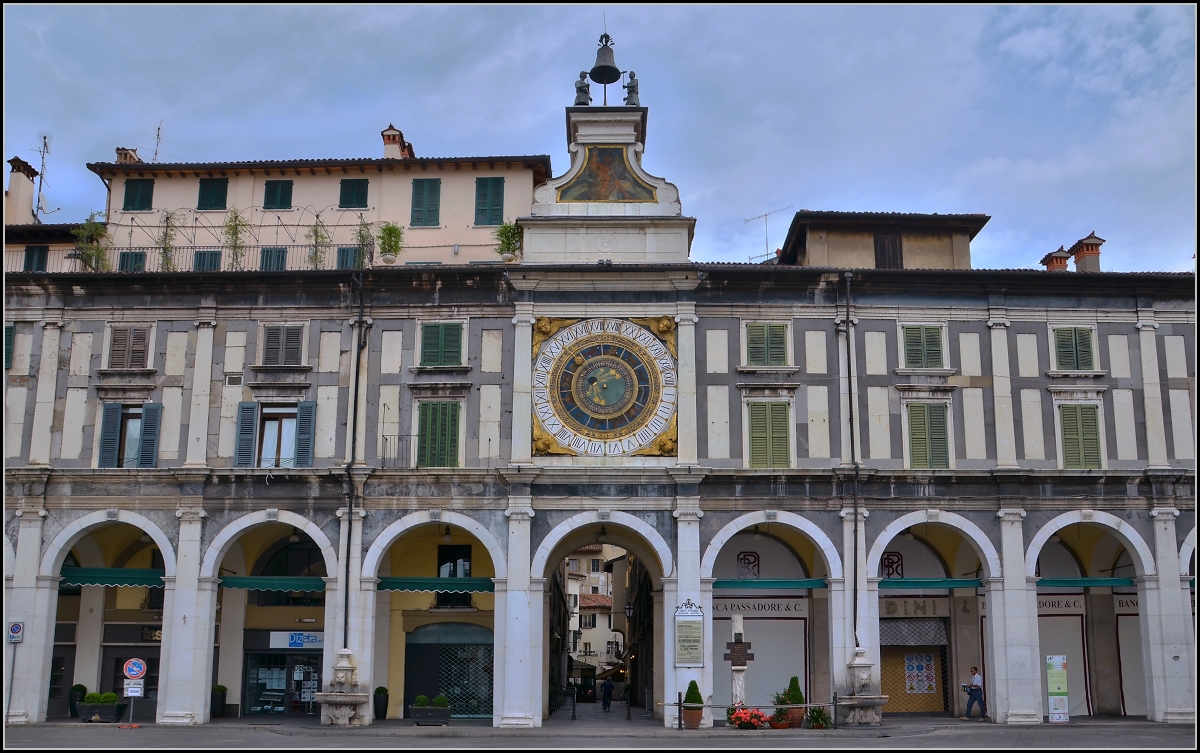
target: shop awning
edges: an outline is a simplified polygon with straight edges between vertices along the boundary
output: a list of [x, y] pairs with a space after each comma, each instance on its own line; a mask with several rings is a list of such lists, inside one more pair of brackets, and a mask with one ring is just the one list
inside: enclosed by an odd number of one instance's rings
[[164, 587], [165, 570], [158, 569], [63, 567], [60, 572], [63, 578], [59, 586], [99, 586], [122, 587]]
[[1132, 578], [1040, 578], [1037, 582], [1037, 587], [1131, 587], [1135, 585]]
[[977, 588], [982, 586], [982, 581], [978, 579], [952, 578], [887, 578], [879, 580], [878, 589], [942, 589], [965, 588]]
[[812, 578], [810, 579], [719, 579], [714, 581], [713, 589], [797, 589], [826, 588], [827, 584], [823, 578]]
[[495, 586], [490, 578], [385, 577], [381, 577], [376, 590], [385, 591], [433, 592], [468, 593], [486, 593], [495, 591]]
[[263, 591], [312, 592], [324, 591], [326, 585], [323, 578], [316, 576], [222, 576], [219, 580], [221, 587]]

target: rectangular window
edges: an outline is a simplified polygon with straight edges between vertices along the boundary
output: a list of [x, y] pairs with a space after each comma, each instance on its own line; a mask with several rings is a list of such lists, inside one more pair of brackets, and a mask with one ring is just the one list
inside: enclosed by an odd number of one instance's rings
[[1092, 340], [1092, 329], [1084, 327], [1075, 327], [1071, 328], [1054, 328], [1056, 360], [1058, 370], [1074, 370], [1089, 371], [1095, 369], [1094, 350]]
[[316, 403], [310, 402], [282, 405], [262, 405], [256, 402], [242, 402], [238, 404], [235, 458], [235, 465], [239, 467], [294, 468], [312, 467]]
[[[586, 655], [592, 655], [591, 642], [585, 642], [581, 645], [583, 646], [582, 653]], [[581, 627], [594, 627], [594, 615], [592, 615], [593, 619], [591, 625], [581, 625]]]
[[154, 179], [126, 179], [125, 184], [125, 193], [123, 207], [123, 211], [143, 211], [150, 210], [152, 206]]
[[303, 326], [281, 326], [267, 326], [263, 328], [264, 338], [262, 365], [301, 365], [302, 349]]
[[213, 250], [197, 250], [194, 254], [194, 262], [193, 271], [198, 272], [210, 272], [219, 271], [221, 266], [221, 252], [218, 248]]
[[4, 368], [7, 370], [12, 368], [13, 358], [13, 353], [15, 338], [15, 325], [6, 325], [4, 329]]
[[503, 223], [503, 203], [504, 177], [497, 178], [476, 178], [476, 187], [475, 225], [499, 225]]
[[602, 560], [593, 558], [590, 563], [591, 567], [590, 572], [597, 573], [601, 572], [601, 568]]
[[571, 572], [579, 572], [579, 564], [577, 559], [568, 559], [568, 570]]
[[460, 403], [456, 401], [447, 402], [423, 402], [419, 403], [417, 463], [417, 467], [458, 467], [458, 432]]
[[749, 467], [754, 468], [785, 468], [790, 466], [789, 423], [789, 404], [785, 402], [753, 402], [748, 404], [749, 424]]
[[906, 368], [943, 368], [941, 327], [935, 326], [906, 326], [902, 328], [904, 343], [904, 359]]
[[1060, 413], [1062, 433], [1063, 465], [1064, 469], [1101, 469], [1101, 464], [1098, 405], [1060, 405]]
[[440, 179], [413, 179], [411, 226], [417, 227], [428, 226], [435, 227], [440, 225]]
[[339, 208], [364, 208], [368, 206], [367, 199], [368, 179], [342, 179], [341, 184]]
[[107, 403], [102, 406], [100, 439], [99, 468], [152, 468], [157, 466], [157, 452], [162, 409], [162, 404], [123, 405], [118, 403]]
[[421, 366], [449, 366], [462, 364], [462, 357], [461, 346], [463, 325], [459, 323], [422, 324]]
[[45, 272], [47, 266], [49, 246], [26, 246], [23, 271], [28, 272]]
[[[596, 613], [589, 613], [580, 615], [580, 625], [581, 629], [596, 628]], [[590, 651], [590, 643], [584, 643], [584, 651]]]
[[358, 246], [338, 247], [337, 269], [362, 269], [365, 265], [365, 255], [361, 247]]
[[113, 327], [112, 334], [108, 369], [143, 369], [147, 368], [149, 328], [141, 327]]
[[287, 249], [284, 247], [268, 247], [260, 249], [260, 271], [282, 271], [286, 270]]
[[746, 324], [747, 349], [747, 366], [787, 366], [787, 350], [786, 346], [787, 326], [783, 324], [750, 323]]
[[292, 205], [292, 194], [293, 180], [267, 180], [265, 182], [263, 209], [290, 209]]
[[261, 411], [260, 439], [258, 457], [258, 467], [267, 468], [295, 468], [297, 424], [296, 406], [262, 406]]
[[[471, 545], [438, 545], [438, 578], [471, 578]], [[449, 607], [471, 607], [471, 594], [460, 592], [436, 592], [436, 606], [444, 608]]]
[[199, 182], [199, 193], [197, 205], [197, 210], [226, 210], [228, 183], [228, 178], [202, 178]]
[[875, 263], [877, 269], [903, 269], [901, 238], [900, 234], [875, 234]]
[[123, 272], [139, 273], [145, 271], [146, 256], [145, 252], [120, 252], [118, 256], [118, 271]]
[[949, 467], [949, 460], [947, 426], [947, 405], [943, 403], [909, 403], [908, 408], [910, 448], [910, 467], [916, 469], [944, 469]]

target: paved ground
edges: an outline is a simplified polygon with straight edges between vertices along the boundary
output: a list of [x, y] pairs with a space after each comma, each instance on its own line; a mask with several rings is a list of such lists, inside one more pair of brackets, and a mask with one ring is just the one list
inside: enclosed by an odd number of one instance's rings
[[390, 720], [367, 727], [338, 730], [316, 726], [311, 720], [283, 720], [269, 724], [247, 719], [218, 720], [208, 725], [183, 728], [146, 725], [136, 730], [72, 721], [6, 729], [5, 748], [134, 748], [145, 747], [266, 748], [289, 747], [320, 748], [490, 748], [531, 747], [575, 749], [583, 736], [590, 746], [686, 747], [848, 747], [892, 748], [1063, 747], [1114, 748], [1194, 748], [1196, 727], [1119, 719], [1087, 718], [1066, 725], [1014, 727], [944, 718], [890, 718], [880, 728], [851, 730], [782, 730], [742, 731], [725, 728], [681, 732], [663, 728], [660, 723], [642, 718], [640, 709], [633, 708], [630, 721], [625, 720], [625, 706], [615, 703], [611, 713], [602, 713], [599, 704], [579, 704], [574, 722], [568, 710], [554, 714], [539, 731], [494, 730], [488, 720], [457, 720], [449, 727], [415, 727], [400, 720]]

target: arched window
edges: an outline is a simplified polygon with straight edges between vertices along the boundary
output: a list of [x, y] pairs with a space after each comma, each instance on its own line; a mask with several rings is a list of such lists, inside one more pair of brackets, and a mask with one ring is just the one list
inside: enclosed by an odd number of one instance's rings
[[[323, 577], [327, 575], [324, 559], [318, 546], [310, 539], [301, 538], [298, 542], [284, 539], [268, 549], [256, 562], [251, 574], [258, 576], [310, 576]], [[251, 601], [261, 606], [323, 606], [325, 602], [324, 592], [253, 591]]]

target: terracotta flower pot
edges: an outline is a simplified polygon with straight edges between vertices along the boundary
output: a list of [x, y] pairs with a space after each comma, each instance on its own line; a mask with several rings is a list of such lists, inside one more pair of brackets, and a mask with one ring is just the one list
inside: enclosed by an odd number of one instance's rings
[[815, 723], [810, 727], [813, 729], [824, 729], [824, 724], [822, 723]]
[[683, 716], [683, 724], [686, 729], [699, 729], [703, 716], [703, 708], [687, 708], [685, 707], [682, 712]]
[[800, 728], [803, 726], [806, 710], [802, 708], [789, 708], [787, 711], [791, 726], [795, 728]]
[[789, 721], [778, 722], [774, 721], [770, 721], [769, 724], [772, 729], [787, 729], [792, 727], [791, 722]]

